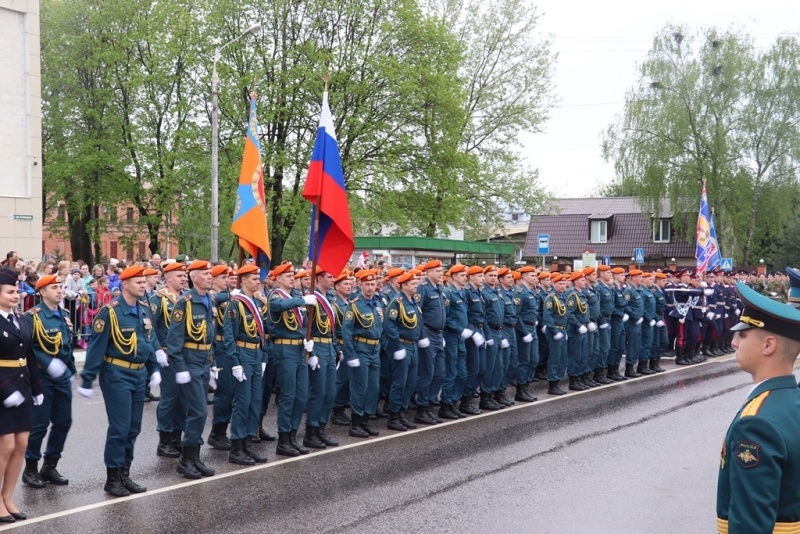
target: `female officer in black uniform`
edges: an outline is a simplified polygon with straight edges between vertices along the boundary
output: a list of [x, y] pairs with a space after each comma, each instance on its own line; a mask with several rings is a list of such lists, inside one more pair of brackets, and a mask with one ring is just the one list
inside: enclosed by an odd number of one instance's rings
[[42, 401], [39, 375], [32, 349], [32, 338], [28, 322], [14, 312], [20, 300], [17, 287], [18, 277], [17, 272], [4, 267], [0, 272], [0, 402], [0, 475], [2, 483], [0, 509], [0, 523], [8, 523], [28, 518], [25, 514], [20, 512], [13, 503], [14, 488], [19, 477], [30, 431], [32, 427], [32, 405]]

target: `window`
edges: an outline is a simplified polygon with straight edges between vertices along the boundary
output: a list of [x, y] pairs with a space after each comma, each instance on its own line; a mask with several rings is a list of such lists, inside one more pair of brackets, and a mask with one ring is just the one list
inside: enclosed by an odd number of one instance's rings
[[128, 207], [126, 211], [126, 221], [129, 225], [134, 223], [134, 212], [133, 208]]
[[134, 260], [134, 249], [133, 244], [129, 242], [130, 243], [126, 243], [125, 247], [126, 251], [126, 261], [131, 264]]
[[117, 208], [114, 206], [107, 208], [108, 218], [109, 222], [112, 223], [116, 223], [118, 219]]
[[671, 219], [654, 219], [653, 224], [653, 241], [657, 243], [666, 243], [670, 242], [671, 226]]
[[590, 239], [592, 243], [603, 243], [607, 242], [607, 220], [590, 220], [591, 228], [591, 232]]
[[64, 205], [59, 205], [57, 209], [57, 220], [60, 221], [66, 221], [66, 209]]
[[143, 241], [139, 241], [138, 244], [138, 255], [144, 262], [145, 258], [146, 251], [145, 242]]
[[118, 249], [118, 245], [117, 241], [113, 240], [111, 241], [110, 242], [110, 250], [109, 254], [110, 258], [117, 258]]

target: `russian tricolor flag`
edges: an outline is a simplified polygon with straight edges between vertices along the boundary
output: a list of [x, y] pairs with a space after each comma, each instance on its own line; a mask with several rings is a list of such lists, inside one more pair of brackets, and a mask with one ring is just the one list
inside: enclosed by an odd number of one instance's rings
[[[307, 176], [302, 196], [313, 204], [309, 258], [317, 264], [325, 272], [339, 274], [348, 263], [354, 250], [354, 240], [346, 190], [333, 121], [328, 103], [328, 92], [324, 91], [321, 116]], [[317, 215], [319, 209], [319, 233], [317, 237], [315, 250], [314, 220]]]

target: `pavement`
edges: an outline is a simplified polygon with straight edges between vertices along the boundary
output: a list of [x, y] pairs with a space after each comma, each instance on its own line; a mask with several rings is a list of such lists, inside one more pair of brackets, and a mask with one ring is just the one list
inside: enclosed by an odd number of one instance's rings
[[[727, 355], [695, 366], [677, 367], [667, 359], [668, 372], [558, 397], [547, 396], [540, 382], [534, 389], [540, 401], [404, 433], [388, 432], [383, 421], [377, 422], [382, 436], [366, 440], [347, 437], [345, 427], [328, 426], [342, 445], [295, 459], [277, 459], [273, 444], [258, 445], [271, 462], [246, 469], [227, 462], [227, 453], [203, 447], [201, 455], [218, 475], [190, 482], [175, 473], [177, 461], [156, 457], [155, 403], [146, 403], [143, 430], [137, 443], [131, 478], [149, 488], [149, 492], [115, 500], [102, 492], [106, 472], [101, 459], [107, 423], [101, 395], [89, 400], [75, 395], [73, 425], [59, 469], [70, 481], [69, 486], [35, 490], [17, 485], [14, 503], [32, 518], [1, 528], [27, 532], [187, 532], [193, 530], [224, 532], [510, 532], [713, 532], [716, 479], [720, 445], [731, 418], [745, 397], [751, 381]], [[267, 426], [275, 431], [275, 409], [270, 407]]]

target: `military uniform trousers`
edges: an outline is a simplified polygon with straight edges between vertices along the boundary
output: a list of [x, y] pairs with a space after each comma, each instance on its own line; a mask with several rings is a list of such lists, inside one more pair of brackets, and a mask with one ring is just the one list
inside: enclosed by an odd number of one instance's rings
[[608, 365], [613, 363], [610, 358], [611, 339], [612, 331], [610, 318], [606, 318], [606, 328], [601, 328], [602, 325], [598, 325], [597, 335], [599, 351], [596, 369], [606, 369]]
[[395, 413], [408, 408], [409, 401], [416, 388], [417, 375], [418, 369], [418, 355], [416, 342], [405, 342], [401, 340], [399, 344], [400, 348], [406, 350], [406, 356], [401, 360], [392, 360], [392, 383], [389, 395], [389, 411]]
[[379, 393], [381, 397], [389, 398], [388, 396], [392, 381], [392, 366], [391, 368], [392, 356], [387, 352], [385, 340], [381, 339], [381, 347], [379, 355], [380, 357], [380, 368]]
[[682, 348], [692, 348], [698, 341], [698, 332], [699, 326], [698, 321], [690, 320], [685, 320], [684, 324], [678, 320], [676, 335], [676, 346]]
[[336, 354], [334, 344], [315, 341], [313, 352], [319, 361], [319, 366], [314, 370], [309, 369], [308, 373], [309, 379], [309, 394], [306, 412], [306, 423], [313, 427], [328, 423], [336, 394]]
[[214, 366], [219, 369], [215, 387], [216, 389], [213, 396], [212, 415], [212, 424], [227, 424], [231, 422], [233, 395], [233, 380], [231, 368], [232, 366], [230, 358], [224, 353], [224, 346], [220, 343], [215, 344], [214, 362]]
[[[442, 404], [449, 405], [457, 403], [461, 398], [466, 380], [467, 376], [466, 353], [466, 348], [465, 342], [460, 335], [446, 330], [443, 334], [443, 338], [445, 342], [445, 373], [442, 388]], [[468, 339], [467, 343], [472, 343]]]
[[509, 347], [503, 349], [501, 346], [498, 351], [498, 359], [496, 365], [500, 377], [498, 390], [503, 391], [509, 387], [511, 380], [515, 378], [516, 373], [519, 362], [516, 333], [514, 327], [504, 325], [502, 329], [502, 337], [508, 341]]
[[183, 403], [185, 422], [184, 436], [182, 442], [184, 446], [197, 447], [204, 443], [202, 436], [207, 418], [207, 395], [210, 372], [209, 351], [196, 351], [184, 349], [184, 358], [186, 369], [190, 374], [191, 378], [189, 382], [178, 386], [179, 390], [179, 395]]
[[609, 356], [608, 365], [620, 365], [622, 355], [625, 348], [625, 327], [621, 317], [612, 317], [611, 320], [610, 332]]
[[[337, 340], [337, 351], [343, 351], [343, 361], [341, 361], [339, 367], [336, 371], [336, 391], [334, 403], [334, 408], [341, 408], [349, 404], [351, 395], [350, 380], [350, 375], [348, 367], [346, 364], [347, 355], [345, 351], [345, 346], [343, 342], [339, 343]], [[381, 377], [383, 374], [383, 367], [381, 367]], [[385, 393], [388, 395], [388, 385]], [[383, 357], [383, 351], [381, 351], [381, 358]], [[388, 374], [390, 375], [390, 366]], [[381, 364], [384, 361], [381, 359]]]
[[253, 349], [240, 347], [238, 351], [239, 364], [243, 369], [243, 374], [246, 379], [240, 382], [231, 375], [233, 386], [233, 398], [231, 408], [231, 440], [242, 440], [249, 436], [254, 437], [258, 428], [260, 419], [263, 388], [262, 375], [262, 361], [263, 353], [261, 348]]
[[[485, 345], [477, 346], [474, 341], [475, 338], [471, 338], [465, 342], [466, 360], [466, 378], [464, 390], [462, 392], [462, 396], [467, 397], [472, 396], [476, 391], [480, 384], [482, 363], [485, 358], [484, 354], [486, 349]], [[484, 336], [484, 328], [471, 324], [467, 327]]]
[[357, 416], [371, 415], [375, 413], [380, 392], [381, 366], [380, 345], [370, 345], [355, 340], [355, 356], [361, 364], [357, 367], [352, 367], [343, 362], [339, 366], [348, 370], [349, 374], [351, 412]]
[[176, 372], [173, 366], [162, 367], [160, 369], [162, 377], [162, 381], [160, 385], [160, 398], [156, 410], [158, 432], [172, 432], [185, 430], [185, 417], [186, 409], [184, 399], [179, 393], [179, 386], [175, 381]]
[[541, 367], [543, 371], [548, 368], [549, 356], [549, 340], [546, 332], [542, 332], [541, 328], [543, 328], [542, 322], [540, 321], [540, 326], [536, 327], [540, 329], [538, 339], [539, 359], [539, 363], [537, 367]]
[[569, 377], [575, 377], [583, 374], [588, 363], [588, 332], [581, 334], [578, 327], [570, 325], [567, 330], [568, 335], [567, 348], [567, 373]]
[[[538, 347], [539, 347], [537, 335], [533, 333], [533, 341], [526, 343], [523, 339], [524, 335], [517, 330], [516, 335], [517, 365], [514, 377], [518, 385], [523, 384], [527, 384], [532, 381], [535, 370], [539, 363], [539, 358]], [[535, 327], [531, 327], [531, 331], [535, 331]]]
[[70, 379], [71, 373], [65, 372], [60, 378], [53, 378], [44, 371], [40, 373], [41, 379], [41, 392], [44, 396], [43, 403], [32, 408], [32, 420], [33, 424], [24, 458], [38, 461], [41, 457], [41, 446], [50, 426], [50, 431], [45, 452], [45, 457], [59, 459], [63, 451], [67, 435], [72, 423], [72, 391]]
[[418, 349], [418, 374], [416, 390], [417, 394], [416, 402], [418, 406], [428, 407], [437, 402], [444, 381], [445, 369], [445, 349], [442, 332], [436, 332], [425, 327], [423, 331], [423, 338], [427, 337], [430, 342], [429, 347]]
[[134, 456], [134, 446], [141, 429], [147, 374], [146, 368], [136, 369], [127, 368], [104, 362], [100, 370], [99, 377], [100, 388], [103, 394], [105, 407], [109, 424], [105, 444], [104, 461], [107, 468], [121, 468], [132, 463]]
[[654, 349], [651, 353], [652, 359], [660, 358], [668, 348], [668, 334], [666, 325], [660, 327], [656, 326], [654, 333], [654, 339], [653, 343]]
[[274, 351], [273, 346], [270, 341], [266, 340], [265, 343], [267, 344], [269, 356], [262, 380], [262, 402], [260, 408], [260, 413], [263, 418], [265, 416], [268, 408], [271, 395], [276, 382], [276, 371], [275, 358], [273, 357]]
[[278, 409], [278, 432], [289, 432], [299, 429], [308, 398], [308, 367], [304, 351], [303, 344], [294, 345], [280, 344], [280, 338], [273, 346], [273, 352], [276, 361], [277, 385], [280, 391], [277, 401]]
[[[600, 336], [599, 330], [595, 330], [594, 332], [588, 332], [588, 359], [583, 371], [584, 373], [591, 372], [600, 367], [601, 367], [600, 360], [599, 338]], [[593, 323], [597, 324], [596, 319]]]
[[641, 349], [639, 361], [648, 361], [653, 358], [652, 354], [653, 354], [652, 348], [653, 342], [653, 338], [655, 326], [650, 326], [648, 321], [644, 320], [640, 326], [641, 328]]
[[[482, 393], [493, 393], [499, 389], [500, 385], [498, 380], [499, 376], [496, 372], [495, 366], [497, 361], [501, 338], [501, 328], [496, 329], [492, 327], [489, 327], [485, 330], [486, 334], [487, 345], [481, 354], [480, 371], [480, 388]], [[490, 340], [494, 342], [490, 345], [487, 344]]]
[[642, 333], [641, 328], [641, 324], [636, 325], [636, 320], [631, 318], [624, 323], [625, 327], [625, 345], [626, 364], [635, 364], [639, 361], [641, 352], [641, 337]]
[[[562, 380], [567, 369], [568, 336], [565, 328], [560, 328], [556, 327], [552, 328], [548, 327], [546, 333], [548, 341], [549, 358], [547, 368], [548, 382], [554, 382]], [[553, 339], [557, 333], [561, 333], [565, 335], [559, 340]]]

